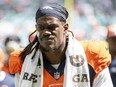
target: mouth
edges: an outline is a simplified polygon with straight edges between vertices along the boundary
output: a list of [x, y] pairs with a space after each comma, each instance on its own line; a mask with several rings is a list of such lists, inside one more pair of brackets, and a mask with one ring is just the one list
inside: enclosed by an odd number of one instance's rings
[[42, 37], [41, 40], [45, 40], [49, 41], [50, 40], [54, 40], [55, 37], [53, 36], [44, 36], [46, 37]]
[[55, 38], [53, 37], [45, 37], [41, 39], [43, 41], [47, 43], [48, 44], [50, 44], [54, 42]]
[[41, 39], [44, 40], [49, 41], [50, 39], [50, 41], [55, 39], [52, 37], [46, 37]]

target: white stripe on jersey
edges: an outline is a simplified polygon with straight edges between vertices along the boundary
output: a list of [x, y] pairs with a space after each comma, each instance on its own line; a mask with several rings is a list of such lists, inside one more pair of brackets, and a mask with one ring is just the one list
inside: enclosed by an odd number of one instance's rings
[[95, 79], [93, 83], [93, 87], [113, 87], [113, 85], [110, 75], [109, 70], [110, 69], [106, 68], [105, 69], [101, 71], [97, 77]]

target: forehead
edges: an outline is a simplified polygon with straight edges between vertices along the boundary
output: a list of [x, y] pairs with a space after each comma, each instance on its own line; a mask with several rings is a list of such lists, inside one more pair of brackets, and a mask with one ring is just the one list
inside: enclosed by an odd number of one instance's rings
[[39, 17], [41, 18], [37, 19], [37, 24], [43, 24], [48, 23], [46, 24], [55, 23], [60, 23], [61, 22], [57, 17], [49, 16], [42, 16], [44, 17]]

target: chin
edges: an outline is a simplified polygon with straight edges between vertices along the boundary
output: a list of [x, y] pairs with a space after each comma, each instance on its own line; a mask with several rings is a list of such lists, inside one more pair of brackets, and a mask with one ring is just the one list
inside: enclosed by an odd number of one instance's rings
[[52, 48], [48, 49], [43, 49], [44, 52], [55, 52], [55, 49], [50, 49]]
[[41, 50], [45, 52], [53, 52], [57, 49], [54, 47], [50, 47], [46, 46], [48, 47], [41, 47]]

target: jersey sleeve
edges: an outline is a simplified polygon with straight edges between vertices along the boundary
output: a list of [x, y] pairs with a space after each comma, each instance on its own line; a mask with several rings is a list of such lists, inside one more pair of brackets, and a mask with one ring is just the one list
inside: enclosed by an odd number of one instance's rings
[[106, 68], [100, 72], [98, 76], [94, 79], [93, 86], [94, 87], [113, 87], [113, 84], [111, 79], [110, 74], [108, 67]]
[[19, 57], [20, 53], [24, 50], [21, 49], [16, 51], [15, 51], [10, 54], [9, 59], [9, 70], [11, 74], [20, 73], [21, 72], [22, 64], [21, 58]]
[[81, 42], [84, 48], [86, 55], [89, 66], [90, 64], [94, 70], [97, 76], [103, 69], [104, 69], [109, 66], [109, 65], [111, 62], [111, 55], [110, 55], [107, 43], [104, 41], [83, 41]]

